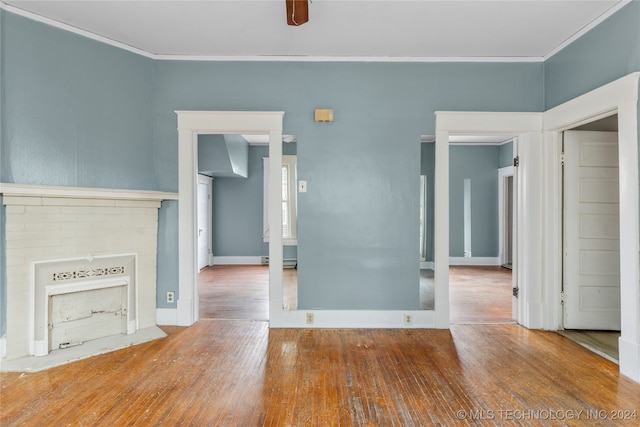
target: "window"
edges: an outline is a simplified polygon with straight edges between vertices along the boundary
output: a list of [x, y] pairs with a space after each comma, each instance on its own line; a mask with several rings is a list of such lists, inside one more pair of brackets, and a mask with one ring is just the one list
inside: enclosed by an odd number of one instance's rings
[[[293, 155], [282, 155], [282, 169], [281, 173], [282, 179], [282, 220], [283, 244], [288, 245], [297, 245], [297, 194], [296, 190], [297, 174], [297, 156]], [[263, 241], [268, 243], [269, 239], [268, 210], [268, 187], [269, 165], [269, 158], [265, 157], [263, 160], [264, 169], [263, 204]]]

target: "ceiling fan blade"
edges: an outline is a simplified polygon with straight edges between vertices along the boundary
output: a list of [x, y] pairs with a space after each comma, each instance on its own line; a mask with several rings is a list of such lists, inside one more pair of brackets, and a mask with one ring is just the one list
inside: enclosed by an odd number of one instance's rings
[[309, 18], [308, 13], [308, 0], [286, 0], [287, 24], [293, 26], [298, 26], [308, 22]]

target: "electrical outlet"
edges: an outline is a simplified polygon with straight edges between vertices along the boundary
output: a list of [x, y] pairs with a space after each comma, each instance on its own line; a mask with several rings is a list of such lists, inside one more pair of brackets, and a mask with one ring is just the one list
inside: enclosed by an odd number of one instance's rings
[[175, 301], [175, 292], [173, 291], [168, 291], [167, 294], [167, 303], [174, 303]]
[[410, 314], [405, 314], [404, 317], [404, 324], [407, 325], [413, 324], [412, 323], [412, 315]]
[[314, 313], [306, 313], [306, 324], [313, 324], [314, 322]]

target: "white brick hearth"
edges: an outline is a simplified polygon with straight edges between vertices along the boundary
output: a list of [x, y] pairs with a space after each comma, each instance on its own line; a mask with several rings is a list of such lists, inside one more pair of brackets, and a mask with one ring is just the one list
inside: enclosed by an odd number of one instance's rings
[[42, 319], [42, 313], [35, 315], [34, 310], [42, 310], [43, 303], [35, 304], [36, 265], [63, 260], [83, 260], [85, 268], [90, 268], [94, 259], [100, 260], [130, 254], [133, 260], [128, 273], [135, 287], [125, 304], [135, 304], [122, 312], [135, 320], [125, 328], [125, 334], [156, 326], [156, 262], [158, 219], [158, 209], [163, 199], [176, 199], [175, 193], [118, 190], [25, 186], [0, 184], [6, 218], [6, 264], [7, 298], [5, 356], [6, 361], [34, 355], [33, 341], [36, 319]]

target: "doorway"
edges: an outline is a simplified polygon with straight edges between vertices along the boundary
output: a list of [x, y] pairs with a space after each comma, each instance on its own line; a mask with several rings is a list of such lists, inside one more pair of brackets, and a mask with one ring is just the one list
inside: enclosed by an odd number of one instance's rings
[[621, 326], [620, 271], [620, 245], [619, 162], [617, 124], [617, 114], [563, 133], [563, 277], [561, 294], [563, 335], [616, 362], [618, 358], [618, 342]]
[[449, 173], [450, 239], [449, 276], [450, 324], [514, 324], [513, 283], [512, 269], [503, 267], [507, 251], [509, 264], [513, 264], [514, 257], [511, 250], [514, 224], [512, 203], [514, 199], [513, 186], [513, 167], [514, 137], [510, 135], [450, 135], [449, 159], [450, 165]]
[[[230, 112], [208, 111], [177, 111], [178, 121], [178, 167], [179, 200], [178, 205], [178, 259], [179, 289], [176, 314], [176, 323], [180, 326], [190, 326], [198, 320], [199, 310], [197, 274], [197, 181], [198, 157], [198, 134], [269, 134], [269, 155], [274, 163], [281, 164], [282, 158], [282, 132], [283, 112]], [[274, 195], [269, 204], [269, 219], [272, 236], [269, 248], [269, 301], [278, 301], [282, 292], [282, 268], [281, 207], [277, 201], [281, 196], [281, 191], [279, 171], [275, 168], [269, 177], [269, 190]], [[282, 318], [284, 314], [277, 304], [270, 304], [269, 315], [272, 323]]]
[[[263, 163], [269, 158], [268, 135], [253, 135], [213, 134], [198, 137], [198, 172], [213, 177], [213, 195], [212, 200], [213, 220], [203, 226], [198, 227], [198, 240], [212, 236], [212, 262], [204, 269], [200, 269], [198, 276], [199, 299], [200, 303], [199, 313], [200, 319], [233, 319], [268, 320], [269, 296], [268, 256], [269, 240], [267, 235], [268, 225], [263, 227], [263, 220], [267, 222], [267, 215], [262, 212], [268, 205], [267, 190], [268, 170]], [[207, 197], [199, 182], [198, 205]]]

